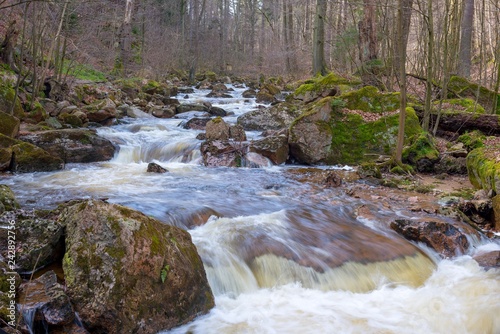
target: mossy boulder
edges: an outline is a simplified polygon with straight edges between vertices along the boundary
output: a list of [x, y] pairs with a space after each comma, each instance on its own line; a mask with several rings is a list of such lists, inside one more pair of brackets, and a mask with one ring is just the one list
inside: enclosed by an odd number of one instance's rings
[[474, 149], [468, 154], [466, 160], [469, 179], [473, 186], [488, 191], [492, 190], [496, 194], [500, 194], [500, 162], [498, 158], [500, 155], [500, 144], [497, 137], [487, 137], [484, 142], [484, 146]]
[[20, 124], [20, 120], [16, 117], [6, 113], [2, 112], [0, 112], [0, 133], [7, 136], [12, 138], [16, 137], [19, 131]]
[[[398, 112], [390, 113], [384, 116], [373, 113], [365, 113], [338, 107], [338, 99], [327, 97], [315, 103], [293, 122], [290, 128], [289, 143], [292, 156], [299, 162], [310, 164], [353, 164], [357, 165], [363, 162], [369, 162], [378, 159], [380, 155], [392, 155], [396, 145], [398, 131], [399, 117]], [[411, 144], [411, 139], [422, 132], [419, 120], [412, 108], [406, 108], [405, 135], [405, 145]]]
[[186, 323], [197, 316], [208, 312], [214, 305], [214, 299], [208, 283], [202, 262], [188, 232], [160, 222], [141, 213], [122, 206], [94, 200], [68, 203], [62, 210], [59, 220], [66, 226], [66, 251], [63, 261], [63, 267], [68, 294], [86, 329], [91, 332], [108, 333], [154, 333]]
[[10, 84], [0, 79], [0, 112], [10, 114], [12, 109], [12, 105], [14, 105], [13, 112], [13, 116], [17, 117], [17, 118], [21, 119], [25, 117], [25, 113], [19, 98], [15, 99], [15, 91]]
[[[457, 96], [463, 98], [468, 98], [478, 102], [482, 107], [488, 111], [488, 112], [493, 109], [493, 105], [495, 102], [495, 97], [499, 94], [483, 86], [473, 83], [462, 77], [456, 76], [451, 76], [448, 86], [448, 90], [450, 91], [451, 95]], [[498, 115], [500, 112], [500, 97], [496, 101], [495, 111]]]
[[0, 155], [8, 155], [10, 151], [10, 160], [8, 168], [10, 171], [23, 173], [25, 172], [52, 171], [61, 169], [64, 167], [64, 163], [62, 159], [53, 156], [44, 150], [32, 144], [11, 138], [4, 135], [0, 134], [0, 149], [4, 152]]
[[482, 147], [484, 146], [484, 142], [486, 137], [482, 132], [475, 130], [474, 131], [468, 132], [458, 137], [457, 141], [463, 144], [466, 150], [469, 152], [477, 148]]
[[484, 114], [485, 112], [484, 107], [479, 104], [474, 100], [469, 98], [458, 98], [454, 99], [448, 99], [440, 101], [436, 101], [434, 104], [434, 110], [441, 106], [443, 112], [447, 113], [463, 112]]
[[102, 161], [106, 161], [112, 159], [115, 153], [115, 147], [110, 141], [97, 135], [96, 131], [92, 129], [63, 129], [59, 130], [53, 130], [29, 133], [21, 136], [18, 138], [43, 149], [52, 155], [61, 159], [66, 163], [84, 163]]
[[27, 112], [27, 116], [26, 118], [30, 119], [37, 123], [41, 122], [47, 119], [48, 115], [42, 104], [39, 102], [34, 102], [32, 106], [29, 106]]
[[380, 92], [375, 86], [366, 86], [360, 89], [342, 94], [340, 97], [345, 103], [346, 108], [353, 110], [360, 110], [366, 112], [375, 112], [379, 113], [395, 111], [400, 107], [400, 95], [398, 92], [386, 93]]
[[20, 206], [16, 199], [14, 194], [10, 188], [6, 185], [2, 184], [0, 184], [0, 214], [4, 211], [10, 211], [21, 208], [20, 207]]
[[246, 113], [238, 117], [237, 124], [242, 125], [245, 130], [250, 131], [279, 130], [279, 129], [288, 128], [294, 120], [296, 118], [301, 114], [301, 110], [294, 104], [286, 102], [282, 102], [267, 108], [257, 109]]
[[433, 140], [429, 134], [422, 132], [416, 136], [416, 138], [412, 139], [410, 145], [404, 148], [402, 157], [404, 162], [416, 167], [419, 172], [432, 172], [434, 164], [439, 161], [440, 155]]
[[312, 79], [307, 80], [294, 91], [293, 96], [296, 99], [302, 100], [306, 103], [328, 96], [333, 96], [345, 91], [352, 86], [360, 84], [360, 82], [348, 80], [332, 73], [325, 76], [318, 76]]

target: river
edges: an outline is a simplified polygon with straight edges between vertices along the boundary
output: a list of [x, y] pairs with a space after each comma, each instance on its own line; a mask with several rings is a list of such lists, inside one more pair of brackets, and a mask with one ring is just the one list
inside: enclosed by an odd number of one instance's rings
[[[159, 119], [145, 116], [139, 119], [125, 118], [117, 126], [98, 128], [98, 133], [121, 147], [112, 161], [87, 164], [68, 164], [63, 171], [0, 176], [0, 182], [10, 185], [23, 207], [51, 208], [63, 201], [74, 198], [107, 198], [109, 202], [122, 204], [141, 211], [162, 221], [189, 230], [205, 265], [208, 279], [215, 296], [216, 307], [209, 313], [184, 326], [163, 333], [489, 333], [500, 333], [500, 271], [481, 269], [471, 256], [478, 253], [500, 249], [500, 245], [485, 239], [470, 239], [474, 246], [470, 254], [444, 260], [423, 245], [414, 245], [402, 239], [387, 227], [396, 218], [413, 218], [427, 213], [409, 211], [403, 200], [388, 207], [375, 198], [371, 201], [351, 196], [342, 188], [326, 188], [292, 178], [289, 172], [301, 166], [276, 166], [264, 168], [207, 168], [201, 165], [199, 149], [200, 141], [195, 138], [200, 131], [186, 130], [178, 125], [186, 119]], [[256, 108], [255, 100], [241, 98], [242, 88], [236, 88], [231, 99], [209, 99], [204, 96], [210, 91], [198, 90], [180, 102], [208, 101], [235, 114], [224, 119], [233, 124], [239, 115]], [[170, 171], [164, 174], [145, 173], [149, 162], [157, 162]], [[361, 218], [353, 214], [360, 206], [369, 206], [374, 214], [371, 218]], [[211, 216], [205, 224], [196, 227], [195, 221], [202, 216]], [[248, 138], [259, 139], [259, 133], [247, 132]], [[320, 168], [350, 170], [346, 166]], [[198, 113], [188, 113], [180, 117], [193, 117]]]

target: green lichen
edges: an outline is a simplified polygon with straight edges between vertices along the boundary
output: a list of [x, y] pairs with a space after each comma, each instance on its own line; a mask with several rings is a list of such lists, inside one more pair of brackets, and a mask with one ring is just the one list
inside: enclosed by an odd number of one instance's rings
[[19, 119], [15, 117], [0, 111], [0, 133], [9, 136], [14, 137], [16, 136], [19, 129], [20, 123]]

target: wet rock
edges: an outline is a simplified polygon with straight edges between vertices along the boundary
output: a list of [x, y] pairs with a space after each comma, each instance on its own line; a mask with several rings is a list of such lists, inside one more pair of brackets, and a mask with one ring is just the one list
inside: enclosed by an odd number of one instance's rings
[[227, 141], [213, 140], [209, 140], [202, 143], [201, 148], [200, 148], [203, 160], [204, 165], [208, 167], [242, 167], [242, 159], [246, 152], [246, 148], [242, 146], [243, 147], [235, 147]]
[[1, 213], [5, 211], [12, 211], [20, 208], [20, 206], [16, 199], [14, 194], [10, 188], [6, 185], [0, 184], [0, 213]]
[[20, 124], [20, 120], [16, 117], [6, 113], [0, 111], [0, 134], [13, 138], [16, 137], [19, 131]]
[[66, 163], [84, 163], [110, 160], [115, 155], [115, 148], [110, 141], [97, 135], [96, 130], [86, 129], [62, 129], [60, 130], [52, 130], [26, 134], [19, 137], [21, 139], [43, 149], [52, 155], [61, 159]]
[[238, 125], [231, 125], [229, 129], [229, 138], [233, 139], [233, 140], [241, 142], [242, 141], [246, 141], [247, 139], [246, 134], [242, 126], [237, 124]]
[[476, 255], [472, 258], [478, 262], [478, 264], [486, 269], [495, 268], [500, 268], [500, 252], [498, 249], [497, 251], [493, 251]]
[[182, 127], [185, 129], [204, 130], [205, 130], [206, 126], [206, 124], [212, 119], [207, 117], [203, 118], [195, 117], [182, 124]]
[[208, 220], [212, 216], [218, 217], [222, 217], [222, 215], [213, 209], [209, 207], [203, 206], [203, 207], [192, 209], [194, 208], [178, 208], [171, 210], [167, 213], [167, 219], [169, 224], [183, 229], [191, 229], [200, 226], [204, 225]]
[[209, 114], [214, 116], [218, 116], [222, 117], [227, 116], [227, 112], [222, 108], [218, 107], [214, 107], [212, 105], [209, 109]]
[[[61, 259], [64, 252], [64, 227], [53, 217], [42, 212], [20, 210], [5, 212], [0, 217], [0, 224], [6, 225], [13, 220], [16, 222], [16, 265], [15, 270], [19, 272], [30, 272]], [[6, 243], [0, 246], [0, 253], [5, 259], [9, 255]], [[7, 241], [7, 230], [0, 228], [0, 238]]]
[[279, 165], [286, 162], [288, 158], [289, 150], [288, 142], [288, 138], [285, 133], [281, 133], [276, 135], [253, 141], [251, 143], [249, 148], [250, 152], [255, 152], [260, 154], [270, 159], [274, 164]]
[[139, 108], [135, 106], [130, 106], [126, 105], [124, 106], [120, 106], [120, 109], [122, 109], [125, 115], [132, 118], [149, 118], [153, 117], [153, 116], [145, 112]]
[[173, 118], [171, 117], [175, 116], [175, 107], [173, 106], [156, 106], [152, 108], [151, 113], [154, 116], [158, 118]]
[[147, 168], [147, 172], [150, 173], [164, 173], [168, 172], [168, 170], [156, 163], [152, 162], [148, 164]]
[[286, 102], [283, 102], [267, 108], [259, 109], [246, 113], [238, 117], [237, 124], [242, 125], [245, 130], [250, 131], [278, 130], [289, 127], [292, 123], [301, 113], [295, 105]]
[[228, 89], [227, 86], [221, 83], [217, 83], [219, 84], [215, 84], [212, 86], [212, 90], [208, 95], [207, 93], [207, 97], [230, 98], [232, 97], [231, 95], [227, 93]]
[[443, 258], [449, 258], [463, 254], [469, 249], [470, 245], [464, 233], [456, 227], [447, 222], [439, 221], [417, 221], [402, 219], [391, 222], [390, 227], [410, 241], [422, 242], [440, 254]]
[[[8, 323], [14, 321], [19, 318], [18, 311], [15, 304], [13, 304], [10, 302], [16, 300], [12, 298], [12, 294], [15, 294], [18, 288], [21, 283], [21, 278], [19, 274], [10, 269], [8, 263], [0, 259], [0, 322]], [[6, 238], [1, 240], [7, 240]]]
[[227, 141], [230, 136], [230, 127], [222, 118], [218, 117], [211, 120], [206, 124], [206, 139], [208, 140]]
[[151, 333], [171, 328], [190, 321], [197, 316], [208, 312], [214, 305], [213, 296], [207, 281], [203, 265], [189, 234], [181, 229], [167, 225], [123, 206], [88, 200], [72, 203], [62, 211], [60, 220], [67, 225], [66, 252], [63, 261], [63, 266], [68, 294], [85, 327], [91, 332], [110, 333]]
[[0, 148], [0, 172], [8, 170], [11, 164], [12, 156], [12, 150], [9, 146], [8, 148]]
[[116, 117], [117, 115], [117, 111], [115, 106], [106, 106], [93, 111], [88, 111], [86, 114], [88, 121], [98, 123], [104, 125], [111, 125], [113, 121]]
[[181, 104], [177, 106], [176, 107], [176, 113], [181, 113], [193, 111], [202, 111], [209, 112], [209, 107], [203, 104], [185, 103], [187, 104]]
[[253, 168], [258, 168], [269, 167], [273, 165], [271, 164], [269, 159], [268, 159], [262, 155], [255, 152], [247, 152], [241, 159], [241, 165], [242, 167]]
[[47, 324], [50, 329], [71, 324], [75, 319], [75, 313], [71, 304], [69, 297], [65, 294], [63, 286], [57, 282], [57, 277], [54, 271], [48, 271], [37, 279], [23, 284], [19, 287], [19, 300], [22, 304], [22, 308], [23, 318], [25, 321], [32, 316], [33, 323], [29, 325], [32, 329], [44, 327], [43, 323]]
[[[27, 173], [41, 171], [52, 171], [64, 168], [64, 162], [62, 159], [53, 156], [43, 149], [29, 143], [11, 138], [0, 134], [0, 150], [2, 150], [0, 165], [5, 166], [3, 170], [9, 170], [13, 172]], [[6, 161], [10, 161], [7, 167], [6, 165]]]
[[326, 176], [324, 181], [324, 185], [327, 187], [333, 188], [340, 187], [342, 184], [342, 177], [334, 171], [327, 171]]
[[281, 93], [280, 89], [275, 86], [271, 84], [265, 84], [259, 91], [256, 95], [256, 102], [259, 103], [273, 103], [278, 101], [278, 97], [282, 94]]
[[242, 93], [242, 97], [245, 98], [255, 98], [257, 93], [256, 92], [256, 91], [252, 89], [248, 89], [246, 90]]

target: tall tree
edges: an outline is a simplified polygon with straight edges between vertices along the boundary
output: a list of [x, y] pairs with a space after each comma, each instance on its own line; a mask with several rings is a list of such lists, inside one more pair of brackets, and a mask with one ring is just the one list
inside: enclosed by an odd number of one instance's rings
[[458, 66], [457, 70], [459, 75], [464, 77], [469, 78], [471, 73], [471, 56], [472, 42], [474, 19], [474, 0], [465, 0], [462, 18], [460, 28], [460, 40], [459, 53]]
[[364, 14], [363, 19], [359, 22], [358, 26], [359, 32], [359, 46], [360, 50], [359, 55], [361, 63], [363, 64], [371, 60], [377, 59], [378, 55], [377, 44], [376, 14], [376, 9], [375, 0], [364, 0]]
[[132, 21], [132, 16], [134, 4], [134, 0], [126, 0], [125, 3], [124, 14], [119, 36], [120, 44], [120, 55], [115, 65], [115, 70], [124, 74], [126, 74], [129, 69], [132, 57], [131, 39], [132, 37], [132, 29], [131, 25]]
[[314, 26], [313, 31], [313, 75], [319, 74], [324, 75], [327, 73], [327, 69], [325, 61], [325, 54], [324, 50], [325, 38], [325, 18], [327, 10], [327, 0], [316, 0], [316, 10]]
[[404, 30], [404, 0], [398, 0], [398, 31], [399, 31], [397, 44], [398, 48], [399, 81], [400, 89], [400, 107], [399, 118], [398, 135], [395, 156], [395, 160], [397, 164], [402, 165], [402, 154], [404, 142], [406, 114], [406, 50]]

